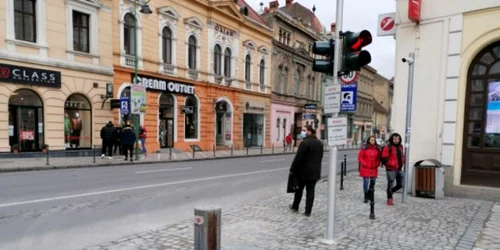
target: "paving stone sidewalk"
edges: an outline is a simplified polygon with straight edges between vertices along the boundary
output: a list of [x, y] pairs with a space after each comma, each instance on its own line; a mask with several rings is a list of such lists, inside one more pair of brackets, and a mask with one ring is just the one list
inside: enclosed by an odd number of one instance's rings
[[[285, 250], [306, 249], [316, 250], [323, 249], [431, 249], [439, 250], [456, 249], [473, 249], [474, 244], [496, 250], [493, 244], [485, 245], [499, 241], [498, 212], [492, 218], [483, 232], [479, 235], [493, 207], [493, 202], [465, 199], [447, 198], [440, 200], [410, 197], [405, 205], [401, 203], [401, 193], [395, 194], [395, 206], [391, 207], [385, 205], [385, 173], [382, 169], [376, 187], [376, 220], [368, 220], [369, 205], [362, 203], [361, 179], [354, 173], [349, 173], [344, 184], [345, 190], [337, 191], [336, 226], [337, 245], [324, 245], [320, 242], [324, 235], [326, 224], [327, 182], [317, 184], [316, 198], [312, 216], [308, 217], [290, 212], [288, 206], [292, 199], [292, 195], [284, 195], [267, 200], [250, 202], [240, 208], [222, 212], [222, 241], [223, 249], [246, 250], [268, 249], [273, 250], [281, 249]], [[86, 249], [86, 250], [139, 249], [155, 249], [159, 250], [174, 249], [193, 249], [193, 221], [189, 220], [177, 224], [127, 237]]]
[[496, 203], [492, 210], [492, 212], [485, 226], [485, 227], [479, 235], [478, 240], [475, 244], [474, 250], [500, 250], [500, 203]]

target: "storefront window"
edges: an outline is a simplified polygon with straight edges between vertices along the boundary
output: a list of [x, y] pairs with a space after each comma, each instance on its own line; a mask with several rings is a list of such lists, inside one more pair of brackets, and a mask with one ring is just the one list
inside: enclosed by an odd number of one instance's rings
[[9, 142], [11, 147], [21, 151], [40, 151], [44, 143], [44, 131], [43, 104], [41, 98], [33, 91], [25, 89], [21, 89], [13, 93], [9, 100]]
[[263, 139], [264, 119], [264, 115], [260, 114], [244, 114], [243, 123], [243, 133], [244, 143], [245, 147], [257, 147], [263, 145]]
[[65, 103], [64, 114], [64, 134], [66, 150], [67, 149], [92, 148], [92, 124], [91, 107], [90, 103], [87, 98], [82, 95], [78, 94], [73, 94], [67, 98]]
[[198, 136], [198, 102], [195, 96], [190, 96], [186, 98], [185, 106], [186, 110], [185, 117], [185, 138], [188, 139], [196, 139]]
[[488, 85], [488, 93], [487, 97], [488, 99], [487, 103], [486, 118], [485, 140], [484, 145], [487, 148], [500, 148], [500, 81], [491, 81]]

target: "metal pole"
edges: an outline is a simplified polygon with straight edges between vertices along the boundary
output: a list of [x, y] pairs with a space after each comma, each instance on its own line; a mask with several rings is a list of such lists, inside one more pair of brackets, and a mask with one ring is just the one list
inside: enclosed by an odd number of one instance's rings
[[247, 144], [246, 146], [246, 153], [248, 156], [249, 152], [249, 148]]
[[[134, 11], [135, 22], [134, 37], [134, 77], [133, 84], [137, 84], [138, 70], [138, 47], [137, 43], [138, 39], [138, 19], [137, 15], [138, 15], [136, 10], [137, 8], [137, 2], [134, 1], [135, 6]], [[135, 158], [137, 162], [139, 160], [139, 156], [138, 152], [139, 148], [139, 135], [140, 115], [135, 114], [134, 117], [135, 117], [134, 122], [136, 138], [135, 147]]]
[[194, 213], [194, 250], [221, 250], [221, 208], [195, 208]]
[[234, 146], [235, 145], [231, 144], [231, 156], [233, 156], [233, 152]]
[[49, 166], [50, 165], [49, 160], [49, 149], [47, 146], [46, 153], [46, 166]]
[[95, 149], [96, 151], [96, 147], [94, 144], [93, 146], [93, 163], [96, 163], [96, 154]]
[[407, 193], [409, 181], [410, 152], [411, 130], [412, 101], [413, 90], [414, 60], [414, 54], [415, 53], [411, 52], [407, 61], [409, 65], [408, 80], [407, 103], [406, 114], [406, 118], [405, 141], [405, 156], [404, 177], [404, 181], [402, 199], [402, 203], [407, 203]]
[[262, 143], [260, 150], [260, 154], [263, 154], [263, 145]]
[[172, 158], [172, 146], [170, 146], [169, 149], [169, 160], [173, 159]]
[[274, 142], [272, 145], [272, 154], [274, 154]]
[[340, 179], [340, 190], [344, 190], [344, 173], [343, 175], [344, 169], [344, 164], [345, 163], [341, 162], [341, 166]]
[[215, 159], [216, 157], [216, 147], [214, 143], [213, 145], [213, 155]]
[[195, 157], [195, 148], [194, 145], [192, 149], [193, 151], [192, 156], [193, 154], [193, 160]]
[[[333, 146], [330, 150], [329, 174], [328, 179], [329, 180], [328, 187], [328, 206], [326, 236], [322, 242], [329, 245], [337, 243], [334, 239], [335, 217], [335, 191], [336, 173], [337, 175], [336, 169], [338, 150], [338, 146]], [[339, 71], [341, 59], [341, 48], [340, 35], [339, 35], [342, 30], [343, 12], [343, 0], [337, 0], [336, 13], [335, 47], [334, 56], [333, 82], [335, 86], [339, 83], [338, 73]], [[338, 117], [338, 114], [334, 114], [333, 117]]]
[[344, 154], [344, 166], [343, 164], [344, 168], [344, 176], [348, 175], [347, 174], [347, 165], [346, 154]]
[[374, 180], [370, 178], [369, 186], [369, 190], [370, 208], [370, 212], [369, 219], [375, 220], [374, 207], [375, 203], [374, 202], [374, 190], [375, 182]]

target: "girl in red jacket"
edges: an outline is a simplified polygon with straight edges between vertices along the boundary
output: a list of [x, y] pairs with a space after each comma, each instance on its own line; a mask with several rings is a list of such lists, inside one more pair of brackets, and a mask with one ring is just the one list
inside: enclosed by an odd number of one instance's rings
[[[358, 156], [358, 160], [360, 164], [360, 175], [363, 179], [364, 201], [366, 204], [370, 196], [368, 192], [373, 192], [373, 190], [378, 173], [378, 168], [380, 165], [381, 157], [381, 153], [377, 144], [375, 136], [370, 136], [367, 140], [365, 145], [360, 151]], [[370, 181], [372, 183], [369, 188]]]

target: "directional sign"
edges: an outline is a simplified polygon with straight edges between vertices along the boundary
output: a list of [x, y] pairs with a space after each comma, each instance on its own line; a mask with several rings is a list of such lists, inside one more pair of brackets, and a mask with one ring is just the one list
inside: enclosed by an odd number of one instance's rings
[[120, 98], [120, 112], [122, 115], [126, 115], [130, 113], [130, 102], [128, 97], [124, 97]]
[[357, 90], [357, 82], [350, 84], [342, 84], [341, 87], [341, 97], [340, 108], [340, 112], [356, 112], [356, 108]]
[[347, 118], [345, 117], [340, 117], [338, 118], [328, 118], [327, 122], [328, 136], [328, 145], [331, 146], [336, 146], [343, 145], [347, 143]]
[[358, 74], [356, 71], [350, 71], [349, 73], [340, 77], [341, 82], [345, 84], [349, 84], [352, 83], [357, 80]]
[[336, 84], [338, 85], [329, 86], [325, 87], [324, 102], [324, 110], [325, 114], [332, 114], [339, 113], [340, 111], [340, 102], [341, 88], [340, 84]]
[[378, 25], [377, 36], [390, 36], [395, 35], [396, 31], [395, 18], [395, 13], [386, 13], [388, 14], [383, 14], [379, 15], [378, 20]]

